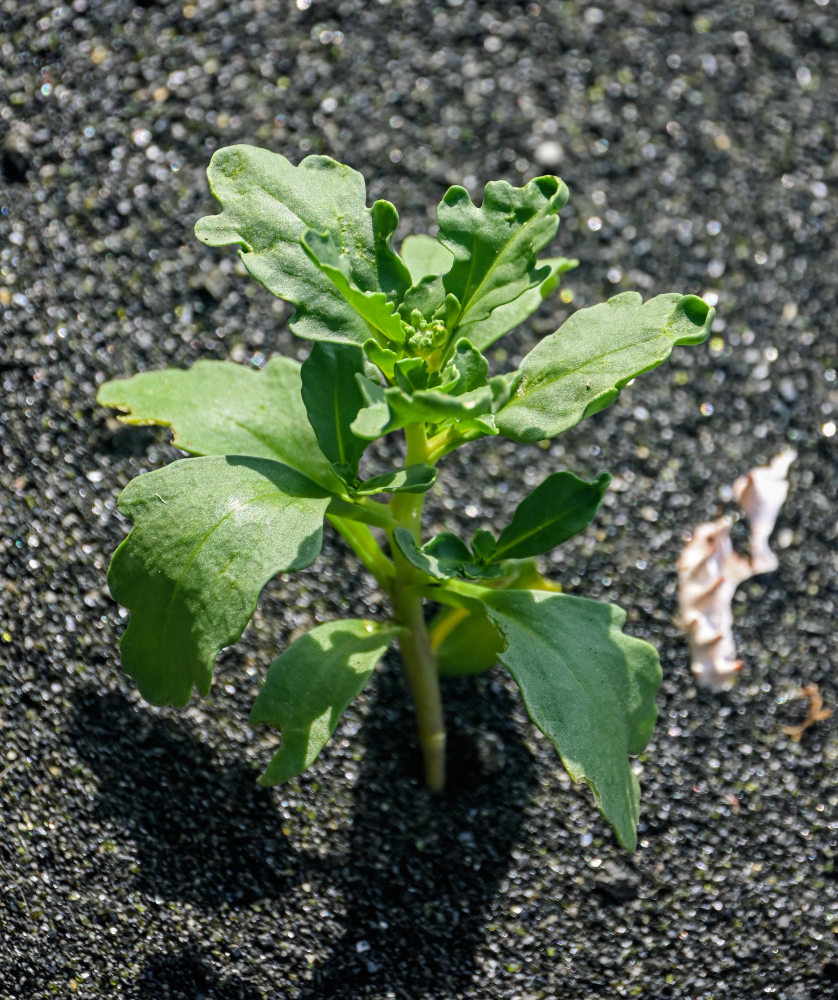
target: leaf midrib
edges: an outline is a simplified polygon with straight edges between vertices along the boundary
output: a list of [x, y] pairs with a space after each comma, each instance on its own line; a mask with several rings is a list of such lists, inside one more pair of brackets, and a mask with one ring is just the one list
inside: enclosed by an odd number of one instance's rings
[[[512, 619], [514, 624], [533, 638], [539, 647], [541, 647], [558, 656], [565, 667], [572, 677], [576, 685], [581, 692], [584, 700], [595, 709], [593, 713], [600, 725], [609, 720], [603, 718], [599, 704], [591, 698], [582, 682], [578, 673], [571, 665], [568, 659], [557, 650], [544, 641], [543, 635], [533, 628], [517, 619]], [[561, 599], [562, 595], [552, 595]], [[628, 749], [625, 753], [628, 757]], [[613, 728], [609, 723], [609, 728]], [[628, 742], [626, 739], [626, 747]]]
[[[462, 318], [466, 316], [476, 303], [477, 298], [483, 287], [499, 266], [510, 246], [516, 239], [527, 231], [529, 227], [539, 220], [555, 213], [549, 211], [554, 203], [554, 197], [549, 199], [545, 211], [539, 210], [501, 246], [494, 261], [486, 272], [483, 278], [464, 304], [456, 324], [457, 328], [463, 325]], [[467, 288], [470, 284], [473, 276], [476, 259], [475, 249], [477, 241], [476, 231], [473, 235], [473, 246]], [[534, 251], [535, 264], [538, 264], [537, 255]]]
[[551, 521], [543, 522], [532, 530], [520, 533], [513, 543], [500, 546], [500, 539], [497, 547], [491, 557], [491, 561], [495, 561], [499, 553], [507, 550], [531, 538], [551, 525], [566, 519], [572, 514], [582, 509], [586, 506], [585, 502], [579, 502], [563, 511], [561, 517], [556, 518]]

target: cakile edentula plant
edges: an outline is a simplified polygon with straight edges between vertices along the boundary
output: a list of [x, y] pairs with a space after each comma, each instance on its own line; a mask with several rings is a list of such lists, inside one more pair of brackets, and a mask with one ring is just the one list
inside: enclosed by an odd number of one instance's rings
[[[427, 785], [438, 792], [445, 782], [445, 731], [439, 677], [477, 673], [500, 661], [516, 680], [531, 718], [557, 749], [571, 777], [587, 784], [624, 847], [635, 849], [639, 788], [628, 757], [643, 750], [654, 726], [660, 667], [654, 647], [621, 631], [626, 614], [617, 606], [564, 593], [539, 575], [535, 559], [589, 526], [610, 481], [607, 472], [588, 482], [565, 470], [552, 472], [520, 503], [500, 530], [424, 537], [422, 506], [444, 456], [467, 443], [494, 434], [525, 444], [552, 438], [610, 404], [630, 379], [663, 363], [676, 344], [697, 344], [706, 338], [714, 313], [699, 297], [668, 292], [646, 301], [632, 291], [576, 312], [554, 333], [541, 340], [514, 371], [491, 375], [484, 351], [533, 312], [576, 261], [539, 255], [552, 242], [568, 192], [558, 177], [538, 177], [518, 189], [505, 182], [488, 183], [479, 208], [461, 186], [451, 187], [438, 207], [438, 236], [412, 235], [395, 251], [396, 209], [381, 199], [368, 208], [362, 175], [325, 156], [308, 156], [297, 167], [275, 153], [241, 144], [216, 151], [207, 174], [222, 212], [197, 222], [196, 236], [211, 247], [237, 246], [245, 267], [266, 289], [295, 306], [291, 330], [314, 343], [304, 363], [273, 356], [262, 370], [207, 359], [186, 370], [151, 372], [103, 385], [98, 401], [124, 411], [127, 423], [171, 425], [177, 446], [193, 456], [135, 478], [120, 495], [119, 508], [135, 525], [114, 555], [107, 578], [114, 598], [131, 611], [121, 646], [123, 664], [149, 703], [184, 705], [194, 689], [207, 694], [217, 653], [240, 637], [267, 582], [275, 575], [308, 566], [320, 553], [324, 519], [342, 536], [390, 599], [390, 618], [380, 621], [352, 618], [321, 624], [296, 640], [272, 662], [250, 718], [281, 729], [281, 746], [260, 780], [268, 786], [286, 781], [310, 766], [390, 645], [397, 642], [412, 692]], [[406, 441], [404, 466], [364, 479], [361, 460], [372, 441], [393, 433]], [[467, 500], [479, 491], [480, 467], [475, 463]], [[428, 624], [427, 604], [439, 606]]]

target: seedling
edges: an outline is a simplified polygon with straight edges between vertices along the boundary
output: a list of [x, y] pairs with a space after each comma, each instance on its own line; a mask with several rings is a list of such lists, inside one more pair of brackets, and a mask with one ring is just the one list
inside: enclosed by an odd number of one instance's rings
[[[440, 459], [468, 442], [496, 434], [524, 444], [549, 439], [609, 405], [632, 378], [663, 363], [675, 344], [697, 344], [707, 337], [713, 312], [699, 297], [670, 293], [644, 301], [632, 291], [576, 312], [554, 333], [541, 340], [514, 371], [491, 375], [486, 349], [533, 313], [576, 260], [538, 256], [552, 240], [569, 193], [558, 177], [539, 177], [518, 188], [501, 181], [487, 184], [478, 208], [463, 187], [451, 187], [438, 207], [438, 236], [412, 235], [395, 251], [396, 209], [384, 200], [367, 207], [363, 176], [325, 156], [308, 156], [297, 167], [275, 153], [241, 144], [215, 152], [207, 174], [222, 213], [199, 220], [195, 234], [211, 247], [237, 246], [245, 267], [266, 289], [295, 306], [291, 330], [314, 343], [304, 363], [273, 356], [262, 370], [203, 359], [187, 370], [149, 372], [102, 386], [98, 401], [124, 411], [126, 423], [171, 425], [177, 447], [194, 456], [140, 476], [125, 488], [118, 507], [135, 525], [114, 555], [107, 578], [114, 598], [132, 612], [121, 645], [123, 665], [151, 704], [185, 705], [194, 688], [207, 695], [217, 653], [240, 637], [271, 577], [310, 565], [320, 553], [324, 518], [346, 541], [391, 601], [388, 620], [344, 619], [322, 624], [296, 640], [271, 664], [250, 719], [280, 728], [282, 744], [260, 780], [266, 786], [286, 781], [310, 766], [392, 642], [397, 642], [412, 692], [427, 785], [439, 792], [445, 781], [445, 740], [439, 677], [476, 673], [500, 661], [518, 684], [532, 720], [556, 747], [572, 779], [589, 784], [597, 804], [626, 849], [636, 847], [639, 788], [628, 757], [643, 750], [654, 726], [660, 667], [654, 647], [621, 631], [626, 615], [619, 607], [564, 593], [540, 575], [534, 559], [589, 527], [609, 483], [607, 472], [590, 482], [564, 470], [550, 473], [515, 509], [502, 530], [424, 537], [421, 518], [425, 493], [433, 487]], [[407, 442], [403, 466], [365, 478], [363, 457], [372, 441], [396, 432]], [[428, 624], [426, 602], [438, 608]]]

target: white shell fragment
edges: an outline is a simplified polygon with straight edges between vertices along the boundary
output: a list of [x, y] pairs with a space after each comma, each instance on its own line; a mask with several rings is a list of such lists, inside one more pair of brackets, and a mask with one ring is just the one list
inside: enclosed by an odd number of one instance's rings
[[724, 687], [743, 666], [737, 658], [732, 633], [733, 620], [732, 599], [738, 585], [752, 576], [773, 571], [779, 566], [776, 557], [769, 547], [768, 541], [788, 491], [787, 474], [797, 454], [789, 449], [776, 456], [769, 465], [753, 469], [733, 484], [733, 495], [748, 519], [750, 528], [749, 546], [750, 555], [747, 559], [734, 551], [730, 536], [732, 521], [727, 517], [699, 525], [678, 561], [680, 625], [687, 631], [691, 654], [691, 668], [700, 686], [716, 689]]

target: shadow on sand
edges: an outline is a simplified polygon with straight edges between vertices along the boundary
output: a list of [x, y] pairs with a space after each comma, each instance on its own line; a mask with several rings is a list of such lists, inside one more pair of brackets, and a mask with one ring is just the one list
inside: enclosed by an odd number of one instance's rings
[[[535, 788], [534, 768], [504, 689], [487, 678], [447, 683], [444, 695], [450, 732], [449, 783], [445, 795], [435, 798], [423, 789], [409, 698], [399, 669], [389, 663], [375, 675], [367, 720], [359, 737], [366, 748], [355, 788], [351, 830], [340, 856], [326, 861], [302, 855], [285, 843], [269, 792], [256, 785], [254, 771], [247, 765], [218, 766], [209, 752], [176, 722], [140, 711], [120, 695], [79, 694], [72, 737], [80, 755], [101, 779], [100, 817], [124, 829], [137, 845], [136, 888], [161, 898], [187, 901], [200, 910], [246, 906], [259, 899], [286, 899], [304, 883], [329, 889], [329, 898], [341, 900], [342, 932], [335, 939], [311, 941], [319, 955], [307, 981], [295, 983], [299, 1000], [355, 1000], [365, 994], [448, 998], [469, 985], [475, 971], [475, 958], [500, 882], [510, 869], [510, 852], [521, 839], [526, 804]], [[192, 951], [149, 956], [143, 978], [179, 992], [194, 981], [195, 991], [250, 1000], [252, 987], [219, 971], [199, 939]], [[281, 960], [266, 953], [261, 960], [274, 964], [270, 980], [282, 979]], [[309, 934], [306, 914], [287, 914]]]

